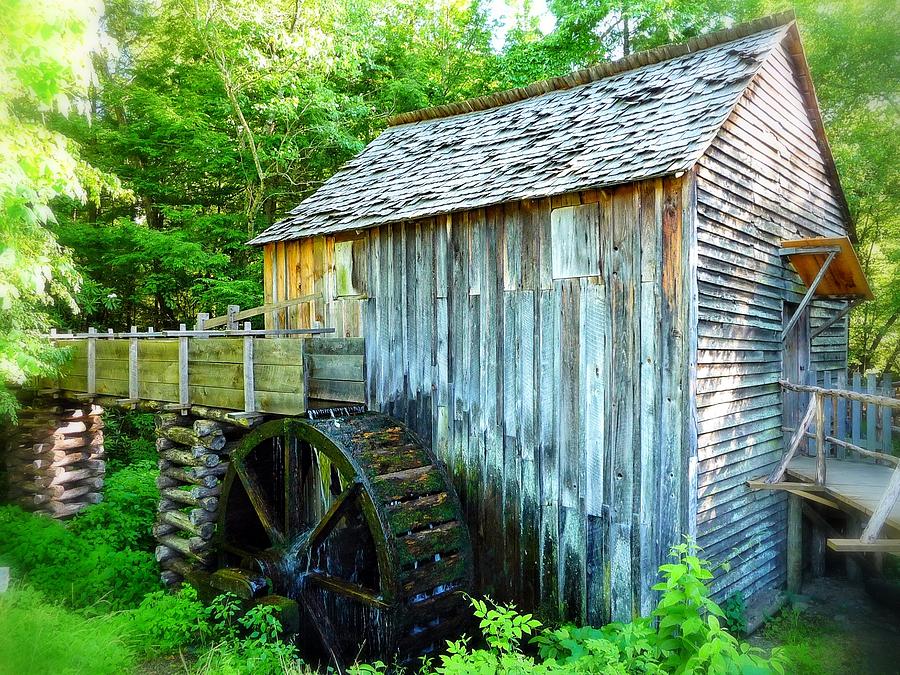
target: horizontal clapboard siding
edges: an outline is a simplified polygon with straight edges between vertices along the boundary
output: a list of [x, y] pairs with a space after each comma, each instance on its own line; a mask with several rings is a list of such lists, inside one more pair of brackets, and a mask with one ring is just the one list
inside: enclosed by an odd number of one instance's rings
[[[732, 562], [730, 572], [719, 572], [712, 587], [720, 600], [739, 590], [746, 596], [784, 581], [785, 497], [771, 492], [750, 492], [744, 481], [767, 473], [783, 454], [780, 378], [782, 371], [781, 332], [783, 301], [798, 303], [805, 289], [794, 272], [783, 264], [777, 253], [781, 240], [846, 234], [839, 206], [794, 77], [790, 55], [781, 47], [772, 54], [697, 166], [698, 312], [697, 419], [698, 426], [697, 529], [699, 542], [712, 559]], [[842, 369], [846, 367], [847, 321], [843, 320], [812, 341], [811, 364], [818, 369]], [[811, 332], [842, 308], [843, 302], [816, 301], [809, 312]]]

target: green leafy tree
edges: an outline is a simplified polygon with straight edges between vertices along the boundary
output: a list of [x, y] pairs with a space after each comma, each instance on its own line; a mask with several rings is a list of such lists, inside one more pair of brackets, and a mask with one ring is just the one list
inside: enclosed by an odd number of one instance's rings
[[66, 251], [58, 243], [46, 226], [55, 220], [50, 201], [62, 195], [79, 202], [87, 196], [83, 184], [99, 186], [105, 179], [79, 160], [70, 140], [46, 127], [45, 118], [55, 111], [62, 115], [87, 112], [80, 97], [86, 89], [90, 78], [90, 50], [96, 35], [97, 5], [89, 0], [72, 0], [64, 4], [47, 0], [0, 0], [3, 20], [0, 24], [0, 416], [14, 414], [15, 400], [9, 388], [53, 371], [61, 356], [37, 335], [47, 327], [47, 308], [59, 302], [75, 311], [74, 294], [79, 278]]

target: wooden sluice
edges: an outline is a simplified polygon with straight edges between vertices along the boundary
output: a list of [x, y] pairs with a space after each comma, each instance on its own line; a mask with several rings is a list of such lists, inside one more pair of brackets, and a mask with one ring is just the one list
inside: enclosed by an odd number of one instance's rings
[[224, 592], [235, 593], [245, 605], [276, 604], [287, 631], [303, 636], [304, 653], [340, 668], [355, 657], [363, 643], [370, 658], [399, 653], [412, 658], [441, 646], [469, 615], [461, 591], [472, 592], [472, 552], [463, 511], [444, 466], [411, 430], [386, 414], [367, 412], [365, 338], [335, 338], [327, 328], [252, 330], [248, 323], [239, 331], [236, 320], [254, 314], [276, 312], [301, 301], [289, 301], [243, 311], [233, 306], [226, 317], [198, 320], [197, 329], [70, 333], [53, 333], [47, 337], [70, 351], [68, 363], [56, 379], [42, 382], [22, 416], [22, 425], [7, 455], [16, 503], [55, 517], [66, 517], [101, 499], [104, 454], [101, 416], [104, 408], [117, 407], [155, 413], [160, 498], [153, 532], [162, 581], [168, 586], [189, 582], [207, 599]]

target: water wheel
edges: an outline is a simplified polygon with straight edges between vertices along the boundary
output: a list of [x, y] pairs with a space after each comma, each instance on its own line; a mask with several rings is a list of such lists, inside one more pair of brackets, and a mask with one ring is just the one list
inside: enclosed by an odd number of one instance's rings
[[335, 664], [339, 669], [357, 659], [410, 659], [444, 645], [444, 639], [455, 636], [470, 613], [462, 593], [471, 585], [471, 546], [457, 498], [443, 469], [412, 432], [392, 418], [377, 412], [324, 420], [285, 419], [264, 423], [246, 436], [234, 451], [223, 485], [217, 534], [220, 568], [209, 577], [212, 587], [235, 591], [246, 599], [295, 603], [299, 613], [297, 643], [305, 657]]

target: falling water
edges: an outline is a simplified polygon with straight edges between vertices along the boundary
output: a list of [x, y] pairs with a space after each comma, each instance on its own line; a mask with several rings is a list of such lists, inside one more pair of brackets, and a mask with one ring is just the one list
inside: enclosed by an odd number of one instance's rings
[[346, 406], [341, 406], [313, 409], [309, 409], [307, 413], [309, 419], [313, 420], [328, 419], [334, 419], [340, 417], [345, 417], [365, 412], [365, 405], [348, 405]]

